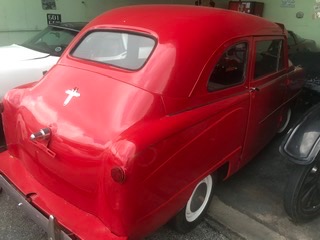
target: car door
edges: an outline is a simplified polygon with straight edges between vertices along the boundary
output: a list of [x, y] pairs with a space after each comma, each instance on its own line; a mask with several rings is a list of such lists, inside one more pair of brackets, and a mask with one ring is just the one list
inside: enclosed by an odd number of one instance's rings
[[286, 87], [286, 80], [287, 76], [285, 67], [284, 56], [284, 49], [283, 45], [284, 39], [281, 37], [258, 37], [254, 39], [254, 51], [252, 51], [251, 75], [249, 84], [250, 98], [250, 103], [248, 119], [248, 124], [242, 158], [240, 165], [242, 166], [255, 156], [271, 139], [276, 133], [278, 129], [278, 124], [281, 112], [281, 108], [284, 102]]
[[206, 133], [206, 155], [208, 156], [209, 166], [213, 166], [219, 162], [229, 162], [229, 170], [228, 174], [230, 175], [237, 171], [239, 166], [239, 160], [242, 152], [246, 131], [250, 101], [250, 94], [248, 90], [248, 75], [249, 51], [252, 39], [250, 37], [235, 39], [230, 42], [225, 44], [219, 52], [215, 54], [207, 70], [210, 71], [209, 78], [206, 78], [206, 93], [202, 95], [201, 101], [210, 103], [206, 106], [210, 107], [210, 118], [208, 118], [208, 127]]

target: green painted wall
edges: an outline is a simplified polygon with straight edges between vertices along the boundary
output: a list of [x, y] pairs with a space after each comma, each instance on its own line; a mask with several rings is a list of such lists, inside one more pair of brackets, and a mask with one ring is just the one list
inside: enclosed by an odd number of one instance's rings
[[[15, 43], [19, 43], [23, 42], [31, 36], [46, 27], [47, 23], [46, 17], [47, 13], [54, 13], [62, 15], [62, 21], [89, 21], [96, 16], [103, 12], [116, 7], [135, 4], [145, 4], [150, 3], [188, 4], [193, 5], [196, 0], [56, 0], [56, 10], [43, 10], [41, 0], [0, 0], [0, 46]], [[259, 0], [265, 3], [263, 16], [267, 19], [285, 24], [287, 28], [294, 31], [303, 37], [315, 40], [320, 47], [320, 18], [315, 19], [314, 16], [316, 2], [320, 0], [291, 0], [293, 7], [281, 7], [283, 0]], [[215, 0], [217, 8], [228, 8], [228, 0]], [[300, 19], [296, 18], [296, 13], [300, 11], [304, 13], [304, 17]], [[207, 0], [201, 0], [204, 2]]]
[[[0, 0], [0, 45], [3, 45], [11, 43], [21, 43], [38, 31], [41, 30], [47, 26], [47, 21], [46, 19], [47, 13], [62, 14], [62, 21], [88, 21], [89, 14], [86, 10], [86, 5], [80, 0], [74, 0], [70, 1], [62, 0], [56, 0], [56, 10], [43, 10], [41, 0]], [[95, 2], [99, 0], [91, 0]]]
[[[146, 3], [147, 1], [103, 0], [56, 0], [56, 10], [46, 10], [42, 9], [42, 4], [41, 0], [0, 0], [0, 46], [16, 43], [21, 43], [33, 35], [47, 26], [47, 13], [57, 14], [61, 14], [62, 21], [89, 21], [96, 16], [105, 11], [112, 8], [127, 5], [134, 3]], [[159, 2], [172, 3], [172, 0], [165, 0], [163, 1], [156, 1]]]
[[[302, 37], [315, 40], [320, 47], [320, 18], [315, 18], [314, 15], [315, 11], [314, 7], [317, 5], [315, 0], [295, 0], [293, 6], [295, 7], [281, 7], [282, 0], [267, 0], [263, 1], [259, 1], [265, 3], [263, 17], [272, 21], [284, 23], [287, 29], [294, 31]], [[297, 18], [296, 15], [297, 12], [304, 12], [304, 18]]]
[[[22, 43], [33, 35], [47, 26], [47, 13], [57, 14], [61, 14], [62, 18], [62, 21], [89, 21], [96, 16], [103, 12], [113, 8], [127, 5], [140, 4], [159, 4], [163, 3], [174, 4], [188, 4], [193, 5], [196, 0], [56, 0], [56, 10], [46, 10], [42, 9], [42, 4], [41, 0], [0, 0], [0, 46], [16, 43]], [[217, 0], [216, 7], [226, 7], [226, 0]]]

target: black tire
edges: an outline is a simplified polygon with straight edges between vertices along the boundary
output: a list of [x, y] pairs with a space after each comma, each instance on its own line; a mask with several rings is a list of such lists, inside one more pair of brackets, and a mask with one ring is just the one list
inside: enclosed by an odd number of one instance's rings
[[305, 222], [312, 219], [316, 217], [320, 214], [320, 155], [318, 155], [315, 161], [309, 165], [304, 166], [300, 165], [295, 165], [293, 170], [290, 174], [288, 180], [284, 193], [284, 206], [285, 210], [293, 222]]
[[203, 219], [206, 213], [212, 199], [213, 195], [213, 190], [217, 182], [217, 178], [216, 174], [212, 174], [214, 175], [209, 175], [197, 184], [185, 207], [172, 219], [169, 223], [176, 231], [182, 233], [186, 233], [190, 231], [196, 227]]
[[287, 112], [286, 113], [283, 117], [283, 120], [281, 121], [281, 125], [278, 130], [278, 132], [279, 134], [285, 132], [287, 130], [289, 123], [290, 122], [292, 113], [291, 108], [288, 108]]

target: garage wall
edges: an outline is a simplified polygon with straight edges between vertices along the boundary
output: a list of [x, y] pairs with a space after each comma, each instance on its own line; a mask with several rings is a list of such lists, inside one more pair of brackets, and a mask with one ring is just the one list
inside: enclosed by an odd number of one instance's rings
[[[62, 21], [89, 21], [96, 16], [107, 10], [117, 7], [136, 4], [160, 4], [164, 3], [173, 4], [187, 4], [194, 5], [195, 0], [56, 0], [56, 10], [43, 10], [41, 0], [0, 0], [0, 46], [7, 45], [14, 43], [20, 44], [47, 26], [47, 13], [56, 14], [61, 14]], [[216, 7], [226, 7], [228, 1], [224, 0], [216, 0]]]
[[[294, 0], [289, 1], [275, 0], [266, 0], [264, 1], [259, 1], [265, 3], [264, 12], [263, 16], [267, 19], [272, 21], [284, 23], [287, 29], [293, 30], [295, 32], [305, 38], [312, 39], [316, 41], [320, 48], [320, 18], [315, 18], [315, 8], [320, 7], [319, 0], [306, 0], [302, 1]], [[296, 15], [298, 12], [302, 12], [304, 14], [303, 18], [297, 18]], [[287, 5], [282, 3], [287, 2]]]
[[[181, 0], [183, 1], [175, 0], [148, 0], [103, 0], [99, 1], [94, 4], [91, 3], [91, 0], [85, 0], [86, 3], [91, 4], [90, 7], [88, 4], [88, 17], [91, 19], [98, 15], [100, 13], [113, 8], [125, 6], [129, 5], [142, 4], [148, 4], [167, 3], [171, 4], [175, 2], [178, 2], [186, 4], [189, 0]], [[94, 5], [97, 7], [92, 7]]]
[[[56, 10], [46, 10], [42, 9], [41, 0], [0, 0], [0, 46], [7, 45], [13, 43], [21, 43], [33, 35], [47, 26], [47, 13], [61, 14], [63, 21], [89, 21], [96, 16], [103, 12], [113, 8], [127, 5], [152, 3], [157, 4], [165, 3], [174, 4], [188, 4], [193, 5], [196, 0], [56, 0]], [[259, 0], [265, 3], [264, 12], [263, 16], [272, 21], [281, 22], [285, 24], [287, 28], [294, 31], [303, 37], [315, 40], [320, 48], [320, 18], [315, 18], [315, 8], [318, 8], [320, 13], [320, 0], [309, 0], [305, 1], [287, 0]], [[215, 0], [216, 7], [227, 8], [228, 4], [228, 0]], [[296, 12], [301, 12], [304, 14], [303, 18], [296, 18]], [[284, 2], [291, 3], [289, 7], [282, 6]], [[205, 4], [206, 0], [202, 0]]]
[[[43, 10], [41, 0], [0, 0], [0, 46], [7, 45], [14, 43], [21, 43], [23, 42], [47, 26], [47, 13], [56, 14], [61, 14], [62, 21], [88, 21], [105, 11], [112, 8], [132, 4], [149, 2], [138, 0], [134, 1], [118, 0], [56, 0], [56, 10]], [[167, 0], [158, 1], [154, 0], [154, 2], [162, 2], [173, 3], [173, 0]]]
[[[47, 13], [61, 14], [62, 18], [62, 21], [88, 21], [89, 16], [86, 10], [86, 5], [84, 1], [80, 0], [56, 0], [56, 10], [43, 10], [41, 0], [0, 0], [0, 45], [4, 45], [14, 43], [19, 43], [23, 42], [30, 37], [47, 26]], [[100, 2], [103, 0], [90, 0], [91, 3]], [[94, 8], [96, 8], [97, 12], [101, 9], [96, 5], [92, 4]]]

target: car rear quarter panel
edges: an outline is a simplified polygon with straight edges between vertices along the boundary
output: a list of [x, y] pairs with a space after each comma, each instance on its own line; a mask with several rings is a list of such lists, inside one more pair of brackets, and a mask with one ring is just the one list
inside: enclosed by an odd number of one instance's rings
[[[128, 228], [132, 227], [132, 222], [141, 229], [146, 223], [153, 230], [170, 219], [177, 211], [183, 207], [190, 196], [194, 187], [202, 178], [211, 173], [227, 162], [232, 162], [230, 172], [237, 170], [246, 128], [249, 100], [247, 92], [225, 99], [221, 99], [206, 105], [172, 115], [168, 115], [156, 121], [136, 126], [126, 133], [126, 141], [134, 142], [136, 147], [143, 150], [133, 157], [127, 167], [128, 178], [123, 187], [119, 186], [116, 191], [119, 195], [120, 207], [117, 211], [126, 218]], [[140, 229], [138, 232], [144, 231]]]

